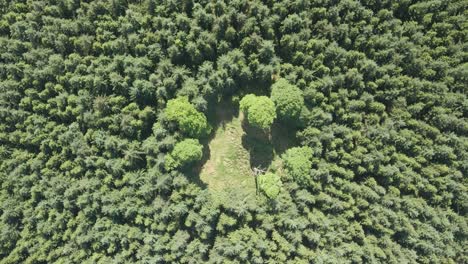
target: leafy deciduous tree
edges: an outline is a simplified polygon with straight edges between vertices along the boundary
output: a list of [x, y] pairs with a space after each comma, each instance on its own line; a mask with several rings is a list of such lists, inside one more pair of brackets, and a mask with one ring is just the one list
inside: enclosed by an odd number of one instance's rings
[[202, 113], [197, 111], [193, 105], [189, 102], [187, 97], [178, 97], [178, 98], [169, 100], [166, 107], [165, 112], [167, 120], [176, 122], [179, 126], [180, 130], [185, 134], [191, 137], [198, 138], [209, 134], [211, 128], [207, 121], [206, 116]]
[[311, 162], [313, 151], [311, 148], [306, 146], [307, 147], [294, 147], [287, 150], [282, 156], [283, 161], [285, 167], [288, 172], [297, 182], [302, 183], [306, 183], [310, 177], [310, 171], [312, 164], [312, 160]]
[[257, 176], [257, 181], [259, 189], [269, 198], [271, 199], [275, 199], [279, 194], [281, 190], [282, 184], [280, 177], [276, 174], [269, 172]]
[[247, 94], [249, 95], [244, 96], [240, 102], [240, 108], [245, 114], [249, 123], [250, 124], [257, 127], [265, 130], [269, 128], [272, 124], [276, 117], [276, 113], [274, 104], [271, 99], [265, 96], [256, 96], [252, 94]]
[[176, 144], [174, 148], [171, 153], [167, 155], [165, 167], [168, 171], [169, 170], [181, 167], [190, 163], [201, 159], [203, 154], [203, 147], [197, 139], [184, 139], [184, 140]]
[[272, 85], [271, 90], [271, 99], [275, 104], [278, 115], [281, 118], [292, 121], [298, 121], [301, 111], [304, 106], [304, 99], [302, 91], [296, 86], [291, 84], [285, 79], [280, 79]]

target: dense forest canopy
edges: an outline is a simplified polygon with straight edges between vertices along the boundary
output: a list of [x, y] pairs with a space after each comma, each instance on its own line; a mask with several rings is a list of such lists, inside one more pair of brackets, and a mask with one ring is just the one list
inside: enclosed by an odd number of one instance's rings
[[[119, 0], [52, 0], [48, 1], [0, 0], [0, 263], [372, 263], [468, 263], [468, 137], [468, 0], [313, 0], [253, 1]], [[223, 126], [241, 140], [243, 150], [232, 154], [232, 159], [250, 155], [251, 176], [257, 179], [254, 193], [238, 185], [216, 191], [200, 179], [200, 168], [215, 158], [208, 144]], [[228, 104], [238, 128], [230, 127], [222, 111]], [[229, 177], [243, 177], [237, 171], [230, 171]]]

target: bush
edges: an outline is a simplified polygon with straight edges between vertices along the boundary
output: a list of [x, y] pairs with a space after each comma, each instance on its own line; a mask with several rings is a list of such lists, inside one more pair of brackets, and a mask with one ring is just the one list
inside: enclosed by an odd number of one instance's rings
[[189, 102], [187, 97], [180, 97], [168, 101], [165, 111], [166, 116], [167, 120], [175, 122], [178, 124], [180, 130], [187, 136], [197, 138], [205, 136], [210, 133], [211, 129], [204, 114], [197, 111], [193, 105]]
[[295, 147], [287, 150], [282, 156], [283, 162], [284, 160], [284, 165], [290, 176], [291, 176], [299, 183], [306, 184], [310, 176], [310, 171], [312, 164], [312, 160], [313, 150], [309, 147]]
[[240, 107], [241, 111], [243, 111], [247, 118], [248, 122], [252, 125], [265, 130], [269, 128], [272, 124], [276, 117], [276, 113], [274, 104], [271, 99], [265, 96], [256, 96], [252, 94], [247, 94], [240, 102]]
[[197, 139], [186, 139], [176, 144], [173, 150], [166, 158], [165, 168], [168, 170], [179, 168], [191, 163], [197, 161], [201, 160], [203, 153], [203, 147]]
[[275, 105], [278, 117], [288, 121], [298, 121], [301, 111], [304, 106], [304, 99], [302, 91], [296, 86], [289, 83], [284, 79], [280, 79], [272, 85], [271, 98]]
[[257, 177], [257, 181], [259, 189], [270, 199], [274, 199], [279, 195], [282, 185], [281, 179], [278, 175], [268, 172]]

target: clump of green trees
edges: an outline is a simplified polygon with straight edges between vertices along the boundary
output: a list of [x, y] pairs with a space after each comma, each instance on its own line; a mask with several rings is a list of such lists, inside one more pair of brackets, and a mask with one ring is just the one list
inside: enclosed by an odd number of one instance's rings
[[294, 122], [298, 122], [301, 112], [305, 106], [304, 103], [303, 91], [296, 86], [291, 84], [285, 79], [280, 79], [274, 83], [271, 88], [271, 99], [275, 104], [278, 116], [283, 119]]
[[293, 177], [296, 181], [302, 184], [307, 184], [310, 179], [310, 171], [312, 167], [312, 161], [313, 153], [311, 148], [307, 146], [303, 147], [294, 147], [289, 149], [282, 155], [282, 159], [284, 164], [284, 168], [286, 169], [288, 174]]

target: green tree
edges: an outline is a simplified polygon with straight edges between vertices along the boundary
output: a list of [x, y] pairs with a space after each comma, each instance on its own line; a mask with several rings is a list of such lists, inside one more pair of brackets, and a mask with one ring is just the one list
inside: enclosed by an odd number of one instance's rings
[[297, 182], [302, 183], [306, 183], [310, 176], [310, 171], [312, 164], [312, 160], [313, 150], [309, 147], [294, 147], [287, 150], [282, 156], [283, 161], [284, 165], [290, 176], [292, 176]]
[[167, 156], [166, 161], [165, 168], [168, 170], [175, 169], [199, 160], [202, 158], [203, 152], [203, 147], [197, 139], [186, 139], [178, 143], [177, 143], [171, 153]]
[[168, 101], [165, 111], [166, 116], [167, 120], [172, 121], [177, 123], [181, 131], [186, 135], [190, 137], [198, 138], [210, 134], [211, 128], [207, 121], [206, 116], [202, 113], [197, 111], [193, 105], [189, 102], [187, 97], [180, 97]]
[[248, 122], [252, 125], [265, 130], [269, 128], [272, 124], [276, 117], [275, 105], [271, 99], [265, 96], [256, 96], [252, 94], [247, 94], [249, 95], [244, 96], [240, 102], [240, 107], [241, 111], [243, 111], [247, 118]]
[[269, 198], [271, 199], [275, 199], [279, 194], [281, 190], [282, 184], [280, 177], [276, 174], [269, 172], [266, 173], [258, 176], [257, 177], [257, 181], [259, 189]]
[[291, 84], [285, 79], [280, 79], [272, 85], [271, 95], [271, 99], [274, 103], [276, 107], [277, 113], [279, 117], [288, 120], [298, 120], [302, 109], [304, 106], [304, 99], [302, 91], [296, 86]]

